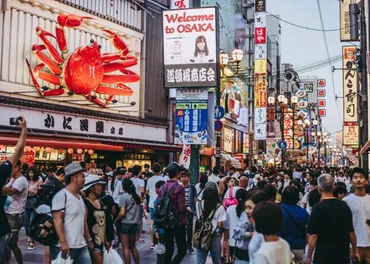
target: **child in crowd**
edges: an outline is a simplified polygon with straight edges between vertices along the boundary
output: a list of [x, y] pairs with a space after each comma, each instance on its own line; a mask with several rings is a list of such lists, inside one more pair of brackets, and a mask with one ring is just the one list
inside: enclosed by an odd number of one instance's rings
[[[164, 230], [162, 229], [157, 229], [154, 222], [154, 218], [155, 210], [157, 202], [157, 199], [155, 199], [153, 208], [150, 208], [150, 216], [153, 226], [154, 245], [155, 244], [154, 250], [157, 254], [157, 264], [164, 264], [165, 262], [164, 247], [164, 238], [163, 240]], [[155, 191], [158, 195], [158, 193], [160, 189], [165, 183], [165, 181], [158, 181], [155, 185]]]

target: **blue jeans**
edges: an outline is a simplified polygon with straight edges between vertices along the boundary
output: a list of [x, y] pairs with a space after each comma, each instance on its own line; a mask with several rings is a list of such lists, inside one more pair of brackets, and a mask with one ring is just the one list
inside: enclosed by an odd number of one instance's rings
[[199, 249], [196, 249], [196, 263], [199, 264], [205, 264], [207, 259], [208, 253], [209, 252], [211, 253], [212, 261], [213, 264], [221, 264], [221, 233], [217, 232], [215, 232], [213, 236], [212, 243], [211, 247], [210, 247], [209, 251], [203, 251]]
[[35, 211], [33, 210], [25, 210], [24, 215], [24, 225], [26, 233], [26, 234], [29, 238], [30, 234], [30, 226], [36, 215]]
[[[74, 264], [92, 264], [91, 260], [90, 255], [86, 246], [85, 247], [77, 249], [70, 249], [70, 256], [73, 261]], [[51, 258], [52, 260], [56, 260], [61, 250], [60, 251], [60, 247], [52, 246], [50, 248], [50, 252]], [[61, 256], [64, 258], [66, 258], [66, 256]]]

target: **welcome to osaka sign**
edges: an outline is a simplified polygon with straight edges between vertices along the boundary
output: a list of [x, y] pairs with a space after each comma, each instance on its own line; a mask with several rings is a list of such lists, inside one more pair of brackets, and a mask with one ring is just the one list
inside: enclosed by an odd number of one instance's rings
[[219, 79], [219, 72], [218, 21], [218, 10], [215, 6], [210, 8], [187, 9], [163, 11], [163, 32], [164, 72], [165, 88], [214, 87], [218, 85]]

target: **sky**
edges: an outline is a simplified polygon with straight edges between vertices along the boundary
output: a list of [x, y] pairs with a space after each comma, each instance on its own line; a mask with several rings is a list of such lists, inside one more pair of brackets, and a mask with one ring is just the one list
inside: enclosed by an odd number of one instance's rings
[[[311, 31], [293, 26], [281, 21], [281, 39], [280, 43], [282, 63], [290, 63], [294, 66], [300, 66], [327, 59], [328, 57], [325, 46], [323, 32]], [[267, 0], [266, 11], [273, 14], [278, 14], [283, 19], [293, 23], [307, 27], [321, 29], [321, 24], [317, 0]], [[326, 79], [327, 84], [326, 89], [327, 114], [323, 121], [323, 125], [330, 134], [342, 129], [343, 109], [343, 102], [341, 98], [337, 100], [338, 110], [335, 102], [334, 91], [337, 96], [342, 96], [342, 71], [339, 70], [334, 72], [334, 85], [332, 81], [331, 66], [326, 67], [310, 72], [300, 74], [300, 76], [316, 76], [320, 79]], [[339, 0], [319, 0], [325, 29], [340, 29], [339, 12]], [[340, 31], [326, 32], [326, 36], [328, 44], [330, 57], [339, 56], [342, 51], [342, 46], [349, 44], [340, 42]], [[342, 62], [339, 61], [333, 64], [336, 68], [342, 68]]]

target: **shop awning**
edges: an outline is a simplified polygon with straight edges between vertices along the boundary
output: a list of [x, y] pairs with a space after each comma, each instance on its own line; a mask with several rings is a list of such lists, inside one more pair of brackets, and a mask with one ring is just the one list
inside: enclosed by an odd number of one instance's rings
[[[58, 138], [42, 137], [44, 138], [28, 136], [26, 143], [27, 146], [44, 146], [56, 148], [71, 148], [78, 149], [76, 148], [86, 149], [112, 151], [124, 151], [124, 149], [145, 149], [159, 151], [177, 152], [181, 152], [181, 147], [174, 145], [152, 142], [147, 142], [135, 140], [131, 141], [127, 140], [101, 140], [93, 139], [89, 140], [86, 138], [80, 138], [79, 140], [75, 138]], [[14, 136], [0, 136], [0, 144], [7, 145], [16, 145], [18, 138]]]
[[[45, 146], [55, 148], [75, 148], [90, 149], [97, 150], [118, 151], [122, 151], [122, 147], [118, 146], [103, 144], [99, 142], [93, 141], [77, 141], [62, 139], [58, 140], [47, 138], [43, 139], [35, 138], [27, 138], [26, 145], [29, 146]], [[0, 136], [0, 144], [9, 145], [16, 145], [18, 138], [14, 137], [8, 137]]]
[[362, 155], [369, 150], [370, 146], [370, 140], [368, 140], [365, 145], [361, 148], [360, 153], [360, 155]]

